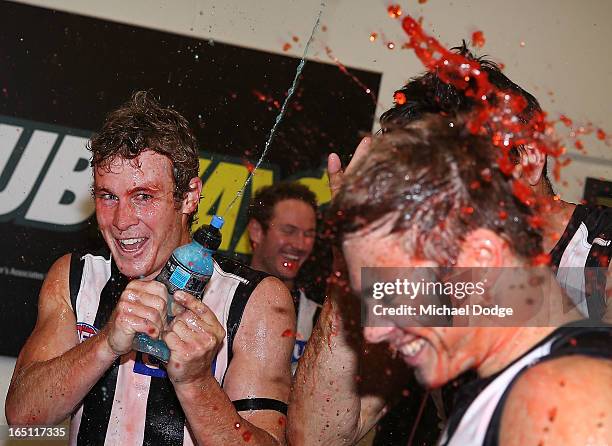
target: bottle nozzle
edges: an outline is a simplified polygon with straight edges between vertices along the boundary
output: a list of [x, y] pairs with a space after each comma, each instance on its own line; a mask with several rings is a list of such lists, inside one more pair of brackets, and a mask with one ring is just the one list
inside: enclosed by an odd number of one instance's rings
[[216, 215], [215, 215], [212, 217], [211, 224], [209, 224], [213, 227], [217, 229], [221, 229], [224, 223], [224, 222], [223, 218]]

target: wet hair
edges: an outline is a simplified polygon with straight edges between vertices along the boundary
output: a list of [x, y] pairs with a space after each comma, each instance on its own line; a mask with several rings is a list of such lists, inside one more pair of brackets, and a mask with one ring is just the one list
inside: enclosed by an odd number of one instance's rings
[[442, 265], [450, 266], [456, 261], [462, 241], [467, 234], [478, 228], [489, 229], [507, 240], [510, 246], [520, 257], [531, 258], [541, 252], [542, 235], [528, 223], [533, 212], [513, 195], [512, 179], [504, 175], [496, 164], [498, 150], [487, 137], [471, 134], [466, 127], [463, 116], [447, 117], [429, 113], [399, 129], [395, 129], [373, 138], [370, 154], [358, 164], [352, 174], [345, 176], [344, 183], [330, 210], [330, 217], [338, 242], [347, 234], [366, 228], [388, 216], [394, 218], [391, 233], [404, 233], [406, 237], [404, 245], [412, 256], [435, 261]]
[[[395, 92], [396, 95], [402, 93], [405, 98], [405, 102], [401, 104], [397, 103], [390, 109], [383, 113], [380, 118], [381, 130], [384, 132], [396, 127], [401, 127], [405, 124], [422, 118], [428, 113], [436, 113], [451, 116], [461, 113], [472, 111], [477, 104], [476, 100], [472, 97], [465, 95], [465, 91], [458, 89], [451, 84], [444, 82], [436, 72], [428, 72], [420, 76], [413, 78], [403, 87]], [[450, 49], [470, 60], [478, 62], [481, 70], [487, 74], [489, 82], [500, 91], [507, 91], [522, 96], [526, 101], [526, 106], [517, 117], [523, 123], [529, 122], [534, 115], [543, 111], [535, 97], [505, 76], [498, 65], [484, 56], [478, 57], [471, 53], [464, 40], [462, 45]], [[554, 194], [548, 175], [546, 162], [544, 166], [542, 176], [549, 194]], [[519, 151], [525, 150], [520, 146], [510, 150], [510, 157], [516, 164], [520, 162]], [[489, 101], [495, 101], [496, 97], [491, 97]]]
[[266, 232], [269, 226], [269, 223], [273, 215], [274, 208], [277, 203], [284, 200], [291, 199], [300, 200], [311, 206], [316, 214], [317, 208], [317, 203], [315, 194], [306, 186], [296, 182], [277, 182], [277, 183], [261, 188], [255, 195], [251, 201], [247, 210], [247, 220], [255, 219], [262, 227]]
[[134, 159], [144, 151], [151, 150], [168, 157], [173, 164], [174, 189], [174, 199], [178, 202], [182, 201], [189, 190], [189, 183], [191, 179], [198, 176], [199, 161], [197, 141], [186, 119], [178, 112], [170, 108], [162, 107], [148, 92], [138, 91], [122, 106], [108, 114], [100, 131], [92, 136], [88, 148], [92, 152], [91, 167], [108, 169], [114, 158]]

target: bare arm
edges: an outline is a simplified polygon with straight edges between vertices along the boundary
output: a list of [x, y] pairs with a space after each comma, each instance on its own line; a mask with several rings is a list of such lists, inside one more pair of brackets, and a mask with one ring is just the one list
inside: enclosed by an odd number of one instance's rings
[[[292, 299], [287, 289], [277, 278], [267, 278], [262, 281], [253, 292], [245, 309], [239, 330], [234, 341], [233, 358], [225, 378], [224, 388], [220, 387], [211, 372], [210, 364], [224, 335], [223, 330], [210, 310], [200, 313], [201, 322], [197, 322], [207, 333], [212, 333], [215, 339], [209, 338], [208, 343], [201, 338], [203, 351], [194, 346], [189, 347], [190, 342], [200, 342], [185, 331], [177, 333], [186, 345], [182, 346], [174, 336], [166, 339], [172, 352], [168, 371], [180, 402], [186, 414], [193, 436], [199, 444], [215, 445], [242, 444], [246, 442], [250, 445], [285, 445], [285, 416], [279, 412], [271, 410], [262, 410], [238, 413], [231, 402], [248, 398], [268, 398], [287, 403], [290, 384], [290, 358], [294, 343], [294, 336], [286, 336], [287, 330], [292, 334], [295, 330], [295, 314]], [[201, 312], [204, 304], [188, 297], [181, 302], [179, 294], [178, 302], [190, 310], [177, 317], [184, 319], [190, 314]], [[194, 358], [201, 354], [197, 369], [184, 373], [191, 363], [181, 355], [191, 350]], [[207, 347], [211, 353], [205, 354]], [[179, 360], [174, 362], [173, 355]], [[200, 335], [204, 334], [194, 328]]]
[[580, 356], [574, 356], [547, 361], [532, 368], [521, 377], [511, 391], [503, 411], [500, 433], [500, 446], [516, 446], [528, 444], [571, 445], [608, 445], [612, 437], [612, 416], [609, 411], [612, 406], [612, 395], [610, 388], [612, 381], [612, 361]]
[[386, 411], [386, 404], [392, 399], [387, 396], [396, 388], [391, 378], [402, 378], [384, 345], [365, 345], [360, 333], [359, 301], [336, 288], [331, 288], [320, 316], [298, 365], [291, 394], [287, 435], [290, 445], [348, 445], [356, 443], [373, 427]]
[[37, 324], [18, 357], [6, 401], [6, 417], [9, 424], [28, 425], [54, 424], [62, 421], [74, 410], [87, 393], [116, 357], [108, 346], [105, 332], [93, 337], [78, 345], [75, 317], [69, 301], [68, 276], [70, 264], [70, 255], [66, 255], [55, 262], [45, 279], [39, 298]]

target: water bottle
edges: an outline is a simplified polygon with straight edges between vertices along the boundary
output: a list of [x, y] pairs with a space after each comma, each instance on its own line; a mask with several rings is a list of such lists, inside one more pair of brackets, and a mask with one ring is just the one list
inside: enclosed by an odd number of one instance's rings
[[[169, 323], [172, 318], [172, 295], [177, 290], [183, 290], [201, 299], [203, 295], [205, 287], [213, 273], [214, 266], [212, 256], [220, 246], [221, 240], [221, 234], [220, 230], [224, 222], [222, 218], [215, 215], [212, 219], [211, 224], [201, 227], [194, 233], [192, 242], [175, 249], [170, 258], [155, 280], [164, 284], [168, 290], [167, 313]], [[167, 363], [170, 355], [169, 349], [164, 341], [153, 339], [143, 333], [137, 333], [132, 344], [134, 349], [151, 355]]]

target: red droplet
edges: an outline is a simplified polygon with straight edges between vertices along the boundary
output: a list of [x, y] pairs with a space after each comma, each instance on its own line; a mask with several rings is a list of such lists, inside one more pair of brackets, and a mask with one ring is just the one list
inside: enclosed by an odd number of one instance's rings
[[299, 37], [295, 36], [294, 37], [293, 35], [292, 40], [297, 43], [298, 41], [299, 43]]
[[294, 331], [290, 329], [286, 329], [286, 330], [282, 332], [281, 336], [284, 337], [293, 337], [295, 336], [295, 332]]
[[475, 31], [472, 35], [472, 42], [473, 46], [477, 47], [481, 47], [485, 45], [485, 40], [484, 33], [481, 31]]
[[285, 53], [286, 52], [293, 47], [292, 46], [290, 43], [286, 42], [283, 46], [282, 49]]
[[399, 91], [398, 91], [394, 93], [393, 98], [395, 103], [399, 105], [402, 105], [406, 103], [406, 97], [404, 93]]
[[536, 229], [538, 228], [542, 228], [544, 225], [544, 219], [539, 215], [533, 215], [535, 216], [530, 216], [528, 219], [530, 226]]
[[155, 332], [155, 329], [153, 328], [149, 328], [148, 327], [147, 332], [149, 335], [149, 336], [153, 336]]
[[543, 253], [541, 253], [533, 257], [532, 261], [532, 265], [535, 266], [549, 265], [551, 260], [551, 258], [549, 254]]
[[249, 431], [245, 431], [244, 433], [243, 431], [242, 437], [245, 442], [249, 442], [252, 437], [252, 433]]
[[420, 4], [423, 4], [427, 2], [427, 0], [418, 0], [419, 5]]
[[566, 116], [562, 114], [559, 119], [566, 127], [571, 127], [573, 123], [571, 119]]
[[607, 135], [606, 134], [603, 129], [597, 129], [597, 130], [596, 134], [598, 139], [603, 140], [605, 140]]
[[584, 150], [584, 146], [581, 140], [576, 140], [574, 145], [576, 149], [580, 150]]
[[390, 17], [393, 18], [397, 18], [401, 16], [402, 15], [402, 11], [400, 5], [394, 4], [396, 5], [390, 5], [387, 10]]
[[475, 190], [481, 187], [481, 185], [479, 181], [475, 180], [476, 181], [472, 181], [470, 185], [470, 189]]
[[569, 341], [570, 345], [574, 346], [574, 348], [577, 344], [577, 342], [575, 338], [571, 338]]
[[255, 165], [249, 161], [248, 160], [244, 160], [243, 163], [247, 169], [249, 173], [252, 173], [254, 171], [255, 167]]
[[508, 215], [506, 211], [501, 210], [498, 214], [499, 218], [503, 220], [507, 219]]
[[557, 409], [558, 408], [554, 407], [550, 409], [548, 413], [548, 418], [550, 422], [554, 422], [557, 413]]
[[378, 35], [376, 32], [372, 32], [369, 37], [369, 39], [372, 43], [373, 42], [377, 39]]
[[263, 102], [267, 101], [267, 97], [262, 93], [259, 91], [254, 89], [252, 92], [258, 100]]
[[188, 264], [189, 267], [193, 267], [194, 264], [193, 261], [189, 261]]
[[328, 30], [327, 26], [325, 25], [324, 24], [321, 28], [322, 31], [325, 32]]
[[467, 215], [470, 215], [474, 213], [474, 208], [470, 206], [467, 206], [462, 208], [462, 212]]

